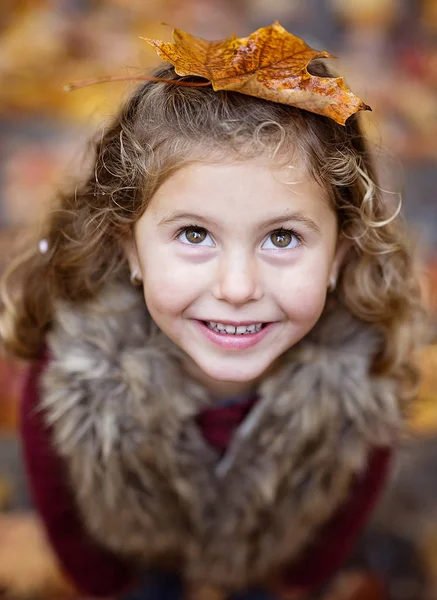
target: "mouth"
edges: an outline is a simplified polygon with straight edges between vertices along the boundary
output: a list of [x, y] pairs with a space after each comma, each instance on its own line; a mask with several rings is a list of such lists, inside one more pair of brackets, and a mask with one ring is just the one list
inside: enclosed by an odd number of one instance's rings
[[233, 351], [244, 350], [255, 346], [263, 340], [275, 326], [275, 322], [263, 322], [227, 323], [198, 320], [194, 321], [202, 334], [210, 342], [226, 350]]
[[251, 335], [256, 334], [269, 324], [261, 322], [227, 323], [208, 321], [201, 321], [205, 326], [216, 333], [223, 335], [242, 336]]

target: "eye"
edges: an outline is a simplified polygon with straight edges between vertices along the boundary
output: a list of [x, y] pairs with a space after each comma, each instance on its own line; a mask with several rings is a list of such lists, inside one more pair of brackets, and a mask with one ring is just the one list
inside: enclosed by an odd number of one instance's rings
[[177, 239], [183, 243], [190, 245], [214, 246], [214, 243], [209, 233], [204, 228], [191, 226], [183, 229], [177, 234]]
[[292, 249], [300, 245], [302, 241], [301, 237], [295, 232], [291, 230], [284, 229], [280, 229], [273, 232], [267, 237], [263, 244], [262, 248], [267, 249]]

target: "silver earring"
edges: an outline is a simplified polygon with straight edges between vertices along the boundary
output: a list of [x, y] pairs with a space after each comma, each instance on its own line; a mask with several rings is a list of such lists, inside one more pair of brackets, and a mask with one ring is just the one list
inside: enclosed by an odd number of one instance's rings
[[132, 285], [137, 286], [141, 285], [142, 280], [140, 276], [139, 275], [139, 271], [137, 270], [133, 270], [135, 271], [131, 272], [130, 279]]
[[328, 291], [331, 292], [335, 291], [337, 283], [337, 282], [336, 278], [333, 276], [331, 276], [329, 280]]
[[40, 239], [38, 245], [39, 252], [43, 255], [47, 253], [49, 249], [49, 247], [48, 240], [46, 239]]

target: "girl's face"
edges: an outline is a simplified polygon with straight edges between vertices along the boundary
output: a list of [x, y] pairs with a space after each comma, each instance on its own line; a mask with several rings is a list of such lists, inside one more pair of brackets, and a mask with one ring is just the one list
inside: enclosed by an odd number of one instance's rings
[[138, 269], [142, 277], [146, 305], [157, 326], [185, 352], [187, 369], [217, 397], [246, 392], [271, 368], [282, 354], [307, 334], [319, 319], [325, 303], [330, 277], [336, 278], [346, 245], [337, 243], [338, 234], [336, 217], [320, 186], [300, 168], [275, 168], [259, 161], [250, 161], [227, 164], [192, 163], [183, 167], [162, 184], [135, 227], [134, 241], [129, 243], [126, 250], [131, 269]]

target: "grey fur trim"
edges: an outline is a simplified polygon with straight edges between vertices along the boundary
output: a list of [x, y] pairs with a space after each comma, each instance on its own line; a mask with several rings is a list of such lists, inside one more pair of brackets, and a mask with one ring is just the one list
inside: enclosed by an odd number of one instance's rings
[[371, 446], [391, 444], [402, 424], [393, 381], [368, 375], [370, 363], [379, 346], [379, 337], [371, 327], [353, 319], [343, 308], [326, 309], [315, 329], [285, 355], [281, 368], [260, 385], [260, 399], [237, 430], [223, 458], [207, 444], [195, 422], [195, 415], [212, 402], [203, 388], [186, 376], [181, 367], [181, 351], [157, 329], [147, 312], [141, 293], [124, 285], [109, 287], [100, 297], [79, 309], [66, 304], [58, 306], [55, 325], [47, 340], [52, 359], [43, 377], [41, 406], [53, 433], [57, 450], [65, 460], [80, 512], [91, 535], [106, 548], [148, 565], [178, 561], [188, 581], [236, 589], [261, 580], [284, 563], [297, 557], [314, 539], [320, 526], [326, 522], [347, 498], [353, 479], [364, 470]]

